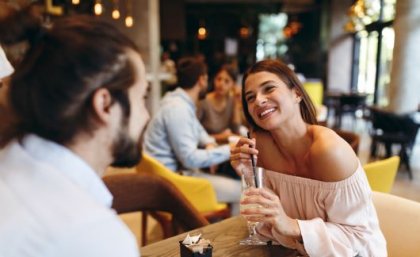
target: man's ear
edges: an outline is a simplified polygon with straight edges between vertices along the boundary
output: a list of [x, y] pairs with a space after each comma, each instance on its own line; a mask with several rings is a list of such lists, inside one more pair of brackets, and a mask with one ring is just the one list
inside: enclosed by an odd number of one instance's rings
[[207, 81], [207, 77], [208, 79], [207, 75], [201, 75], [200, 74], [199, 79], [200, 84], [205, 85]]
[[111, 115], [112, 97], [108, 89], [102, 88], [100, 88], [94, 92], [92, 99], [92, 107], [94, 111], [95, 115], [101, 123], [102, 122], [107, 123], [109, 120]]

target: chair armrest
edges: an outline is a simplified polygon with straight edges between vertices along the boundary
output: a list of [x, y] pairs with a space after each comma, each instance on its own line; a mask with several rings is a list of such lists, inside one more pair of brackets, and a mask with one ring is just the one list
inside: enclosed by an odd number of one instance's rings
[[222, 210], [226, 208], [228, 204], [218, 203], [214, 189], [210, 182], [206, 179], [187, 176], [183, 176], [172, 171], [156, 160], [145, 154], [143, 154], [143, 159], [137, 167], [137, 173], [146, 173], [163, 177], [175, 185], [199, 212], [210, 212]]
[[202, 178], [198, 178], [186, 176], [175, 174], [176, 176], [171, 181], [185, 196], [200, 212], [208, 212], [221, 210], [226, 208], [227, 205], [225, 204], [218, 203], [215, 192], [211, 183], [207, 180]]
[[381, 229], [386, 239], [387, 242], [388, 256], [417, 256], [420, 252], [420, 203], [389, 194], [377, 192], [373, 192], [373, 200], [377, 213]]

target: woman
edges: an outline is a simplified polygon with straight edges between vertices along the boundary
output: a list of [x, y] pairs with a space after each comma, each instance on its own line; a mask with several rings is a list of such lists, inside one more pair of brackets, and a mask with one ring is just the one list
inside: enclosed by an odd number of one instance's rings
[[241, 108], [240, 107], [240, 103], [235, 102], [235, 83], [237, 76], [235, 70], [231, 67], [227, 65], [223, 65], [217, 72], [214, 79], [214, 91], [208, 94], [205, 99], [200, 102], [198, 113], [199, 120], [208, 133], [214, 137], [218, 143], [227, 143], [229, 137], [239, 132]]
[[253, 128], [253, 139], [241, 138], [232, 152], [231, 163], [237, 172], [251, 172], [251, 155], [258, 156], [257, 165], [266, 169], [265, 178], [266, 188], [248, 190], [242, 204], [258, 204], [263, 208], [242, 210], [242, 215], [258, 215], [247, 219], [261, 222], [259, 229], [260, 234], [287, 247], [296, 249], [302, 254], [313, 256], [386, 256], [386, 242], [380, 230], [375, 209], [371, 200], [371, 191], [362, 167], [352, 148], [333, 131], [325, 127], [316, 125], [315, 108], [293, 72], [281, 62], [272, 60], [258, 62], [248, 70], [244, 76], [242, 88], [242, 98], [245, 116]]

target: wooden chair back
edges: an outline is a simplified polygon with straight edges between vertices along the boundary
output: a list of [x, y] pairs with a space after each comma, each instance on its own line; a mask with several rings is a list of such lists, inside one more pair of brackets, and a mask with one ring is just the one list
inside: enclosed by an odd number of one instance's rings
[[[160, 211], [170, 213], [174, 222], [185, 230], [191, 230], [208, 224], [208, 221], [202, 215], [184, 196], [175, 186], [168, 181], [157, 176], [151, 176], [143, 174], [119, 174], [106, 176], [103, 179], [114, 198], [112, 208], [114, 208], [118, 214], [134, 212], [139, 211], [147, 213]], [[142, 232], [142, 237], [146, 234]]]

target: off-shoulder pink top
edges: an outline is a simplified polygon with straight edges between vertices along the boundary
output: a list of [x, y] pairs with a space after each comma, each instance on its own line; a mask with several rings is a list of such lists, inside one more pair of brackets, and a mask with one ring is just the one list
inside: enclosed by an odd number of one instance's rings
[[274, 229], [265, 225], [259, 228], [259, 233], [287, 247], [296, 249], [302, 254], [313, 256], [337, 256], [344, 257], [349, 256], [378, 257], [387, 256], [386, 242], [379, 226], [376, 211], [373, 205], [371, 191], [364, 170], [359, 162], [357, 170], [349, 177], [344, 180], [336, 182], [326, 182], [284, 174], [267, 170], [265, 174], [265, 185], [278, 195], [285, 211], [288, 216], [298, 220], [304, 244], [293, 239], [284, 237]]

